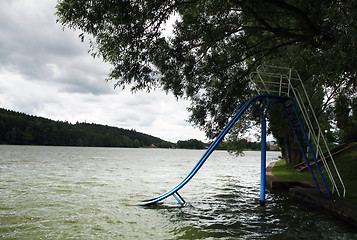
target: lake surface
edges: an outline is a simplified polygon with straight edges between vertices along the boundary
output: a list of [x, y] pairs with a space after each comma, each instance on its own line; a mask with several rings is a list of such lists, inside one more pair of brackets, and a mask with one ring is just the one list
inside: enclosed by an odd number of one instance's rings
[[[260, 164], [260, 152], [245, 152], [245, 157], [235, 157], [224, 151], [215, 151], [196, 175], [180, 192], [188, 203], [185, 207], [181, 207], [172, 196], [166, 199], [163, 204], [155, 207], [143, 207], [134, 205], [139, 201], [157, 196], [169, 190], [182, 180], [205, 152], [197, 150], [97, 148], [26, 146], [14, 146], [0, 145], [0, 238], [5, 239], [357, 239], [357, 231], [345, 223], [326, 214], [289, 200], [284, 193], [275, 194], [267, 192], [267, 203], [265, 207], [259, 206]], [[267, 152], [268, 163], [277, 160], [278, 152]]]

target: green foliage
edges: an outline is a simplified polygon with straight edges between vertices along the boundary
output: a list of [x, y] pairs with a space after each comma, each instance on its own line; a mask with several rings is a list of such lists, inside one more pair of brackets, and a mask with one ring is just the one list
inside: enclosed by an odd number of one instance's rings
[[339, 96], [337, 96], [334, 110], [337, 126], [340, 130], [338, 133], [339, 139], [341, 143], [345, 143], [353, 141], [356, 141], [357, 137], [357, 116], [356, 99], [353, 104], [353, 100], [349, 99], [344, 93], [340, 93]]
[[[233, 141], [226, 141], [220, 142], [216, 148], [214, 149], [219, 150], [226, 150], [232, 154], [241, 155], [243, 154], [243, 150], [260, 150], [260, 142], [248, 142], [248, 141], [244, 139], [239, 139], [241, 140]], [[196, 139], [189, 139], [191, 140], [182, 141], [178, 141], [176, 145], [177, 148], [192, 149], [204, 149], [209, 147], [209, 144], [206, 144]], [[269, 150], [269, 148], [267, 145], [267, 150]], [[241, 151], [237, 151], [238, 148]]]
[[[260, 150], [261, 146], [260, 142], [249, 142], [245, 139], [239, 139], [237, 140], [231, 141], [227, 143], [227, 148], [228, 152], [235, 155], [240, 156], [244, 155], [243, 152], [243, 150]], [[267, 145], [267, 150], [269, 150], [269, 149]]]
[[299, 172], [295, 169], [294, 169], [292, 164], [288, 164], [283, 160], [279, 160], [281, 161], [276, 162], [272, 171], [273, 175], [277, 177], [282, 180], [303, 180], [312, 181], [312, 178], [309, 172], [307, 171], [303, 172]]
[[[357, 162], [357, 145], [356, 147], [351, 148], [346, 151], [341, 153], [334, 157], [335, 162], [346, 188], [346, 198], [351, 201], [357, 203], [357, 182], [356, 178]], [[275, 176], [282, 180], [304, 180], [313, 181], [309, 171], [306, 171], [301, 173], [294, 169], [292, 164], [287, 164], [283, 161], [278, 161], [275, 165], [272, 172]], [[322, 165], [322, 171], [327, 182], [329, 186], [331, 186], [326, 172]], [[317, 171], [315, 167], [313, 167], [314, 173], [319, 183], [321, 183], [321, 181]], [[329, 162], [329, 168], [333, 170], [333, 166], [331, 162]], [[332, 171], [334, 178], [338, 179], [334, 171]], [[339, 182], [340, 181], [336, 180], [336, 182], [339, 187]]]
[[[215, 137], [237, 110], [252, 94], [247, 77], [251, 70], [260, 64], [270, 64], [294, 68], [298, 70], [309, 92], [314, 101], [325, 131], [330, 128], [327, 116], [334, 116], [326, 111], [342, 87], [349, 98], [356, 99], [356, 95], [357, 35], [357, 1], [293, 0], [247, 0], [239, 1], [199, 0], [195, 1], [169, 0], [118, 1], [106, 0], [63, 0], [58, 2], [57, 11], [58, 20], [62, 25], [82, 31], [82, 37], [86, 34], [92, 35], [91, 50], [93, 56], [100, 56], [113, 66], [108, 78], [115, 81], [115, 86], [121, 87], [130, 86], [133, 91], [144, 89], [148, 91], [157, 87], [173, 92], [175, 96], [188, 98], [191, 102], [190, 111], [190, 122], [205, 131], [209, 138]], [[290, 156], [295, 156], [296, 148], [289, 146], [292, 141], [286, 127], [271, 126], [270, 130]], [[164, 36], [162, 30], [165, 22], [175, 14], [177, 18], [174, 27], [174, 35]], [[250, 119], [257, 119], [252, 114]], [[280, 113], [275, 117], [282, 118]]]
[[0, 144], [52, 145], [67, 146], [111, 147], [148, 147], [152, 144], [164, 148], [171, 148], [173, 144], [163, 140], [152, 136], [131, 130], [95, 124], [81, 123], [71, 124], [67, 122], [55, 121], [39, 117], [36, 117], [3, 109], [0, 109]]
[[191, 140], [182, 141], [178, 141], [176, 145], [177, 148], [192, 149], [203, 149], [207, 146], [203, 142], [196, 139], [189, 139]]

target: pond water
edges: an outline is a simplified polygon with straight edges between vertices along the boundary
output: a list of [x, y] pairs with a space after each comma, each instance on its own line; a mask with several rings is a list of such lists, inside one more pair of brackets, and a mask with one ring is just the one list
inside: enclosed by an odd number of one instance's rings
[[[14, 146], [0, 145], [0, 238], [5, 239], [357, 239], [357, 231], [346, 223], [318, 211], [292, 201], [283, 193], [267, 193], [267, 204], [263, 207], [259, 205], [260, 165], [260, 152], [246, 152], [244, 157], [235, 157], [224, 151], [215, 151], [196, 175], [180, 192], [188, 203], [182, 208], [172, 196], [166, 199], [163, 204], [155, 207], [143, 207], [135, 205], [139, 201], [156, 196], [169, 190], [185, 177], [203, 154], [204, 150], [97, 148], [26, 146]], [[267, 163], [277, 160], [278, 152], [267, 152]]]

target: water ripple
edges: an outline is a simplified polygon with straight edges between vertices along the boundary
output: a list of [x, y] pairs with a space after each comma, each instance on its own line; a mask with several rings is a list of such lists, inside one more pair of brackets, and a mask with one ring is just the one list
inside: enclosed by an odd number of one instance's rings
[[[5, 239], [356, 239], [356, 232], [339, 221], [326, 215], [290, 201], [286, 196], [267, 192], [267, 204], [264, 208], [259, 205], [259, 153], [250, 152], [244, 157], [235, 158], [223, 151], [214, 152], [193, 180], [179, 192], [187, 201], [186, 207], [181, 207], [172, 197], [155, 207], [133, 207], [133, 203], [161, 194], [177, 184], [191, 169], [204, 152], [189, 150], [136, 149], [92, 148], [37, 147], [31, 146], [0, 146], [0, 238]], [[272, 159], [277, 153], [268, 153], [268, 158]]]

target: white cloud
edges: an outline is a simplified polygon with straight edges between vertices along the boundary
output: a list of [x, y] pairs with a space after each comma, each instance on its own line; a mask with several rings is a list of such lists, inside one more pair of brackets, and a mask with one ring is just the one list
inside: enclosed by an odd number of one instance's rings
[[0, 107], [56, 120], [67, 121], [74, 123], [77, 121], [102, 124], [136, 130], [168, 140], [173, 141], [195, 138], [205, 140], [204, 134], [185, 121], [189, 115], [186, 109], [189, 103], [183, 100], [177, 101], [171, 94], [167, 95], [161, 91], [131, 93], [127, 90], [123, 91], [113, 89], [113, 82], [105, 82], [110, 66], [99, 59], [93, 59], [88, 52], [88, 43], [82, 43], [78, 37], [79, 33], [67, 29], [62, 32], [62, 25], [56, 24], [55, 7], [57, 0], [15, 0], [7, 1], [1, 0], [0, 5]]

